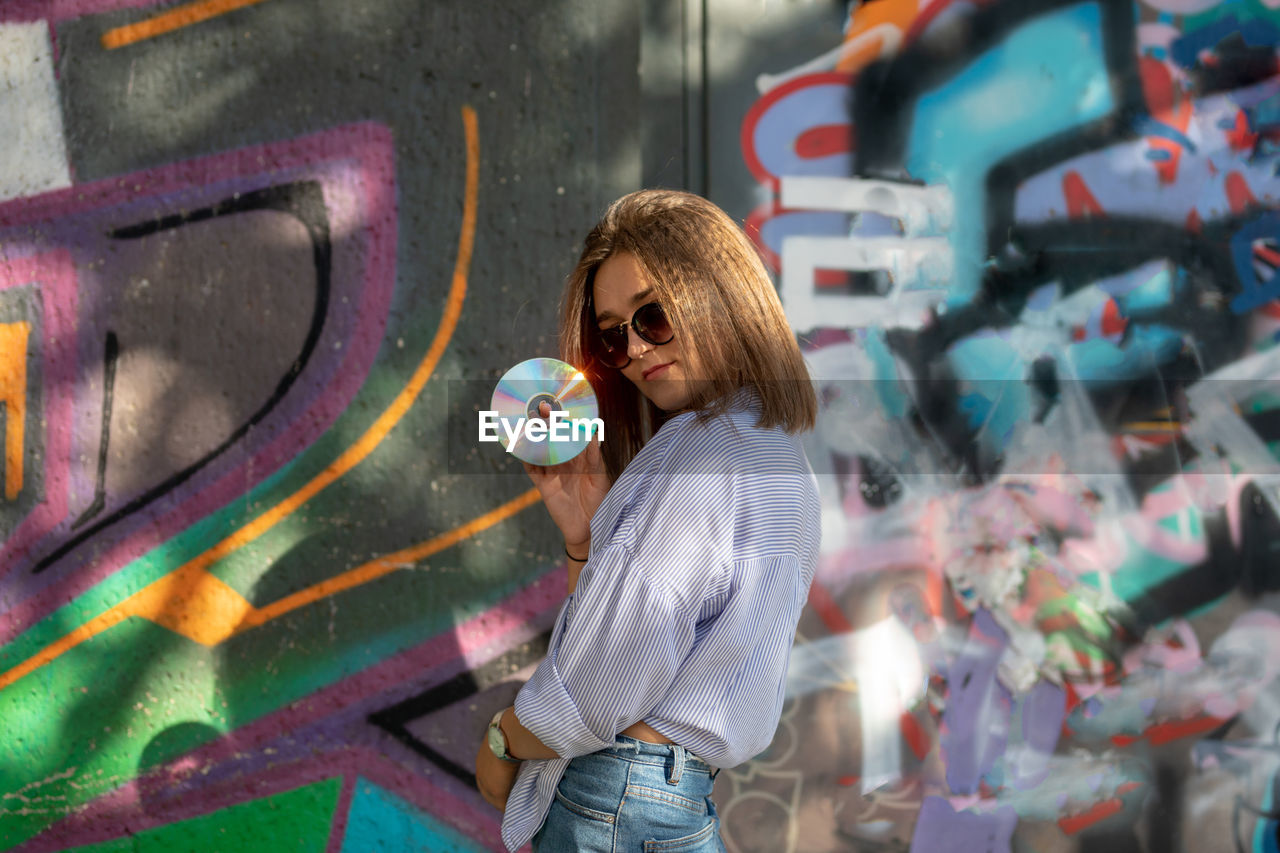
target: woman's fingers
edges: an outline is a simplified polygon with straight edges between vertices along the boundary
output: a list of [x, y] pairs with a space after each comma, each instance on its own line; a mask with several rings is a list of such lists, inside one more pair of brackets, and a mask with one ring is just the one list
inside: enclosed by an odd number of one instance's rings
[[[539, 465], [522, 460], [521, 464], [529, 478], [540, 488], [555, 482], [561, 475], [593, 475], [603, 473], [604, 469], [602, 453], [602, 434], [597, 431], [587, 443], [587, 447], [573, 458], [554, 465]], [[551, 408], [546, 401], [539, 403], [538, 412], [544, 419], [550, 416]]]
[[605, 468], [602, 456], [602, 443], [598, 440], [594, 440], [589, 442], [587, 447], [583, 455], [584, 459], [584, 472], [591, 474], [600, 474], [604, 472]]

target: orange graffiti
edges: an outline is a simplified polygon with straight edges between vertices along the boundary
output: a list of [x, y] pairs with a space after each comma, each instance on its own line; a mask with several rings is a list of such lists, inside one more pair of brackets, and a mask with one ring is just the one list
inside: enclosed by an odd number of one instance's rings
[[247, 6], [259, 3], [264, 0], [199, 0], [136, 23], [114, 28], [103, 34], [101, 44], [106, 50], [115, 49], [164, 34]]
[[1261, 134], [1251, 131], [1247, 114], [1242, 110], [1238, 110], [1234, 126], [1226, 134], [1226, 138], [1233, 151], [1249, 151], [1253, 149]]
[[259, 609], [250, 609], [235, 633], [263, 624], [298, 608], [337, 593], [368, 582], [398, 569], [407, 567], [480, 532], [538, 502], [540, 497], [536, 489], [531, 489], [512, 500], [446, 533], [412, 547], [381, 557], [295, 593]]
[[881, 0], [881, 2], [860, 4], [852, 10], [836, 66], [836, 71], [853, 72], [860, 70], [875, 60], [895, 53], [902, 43], [905, 35], [920, 12], [918, 0]]
[[[1084, 812], [1063, 817], [1058, 820], [1058, 824], [1064, 833], [1068, 835], [1073, 835], [1101, 821], [1122, 811], [1124, 807], [1124, 802], [1119, 796], [1115, 796], [1095, 803]], [[1140, 783], [1128, 782], [1118, 786], [1116, 794], [1123, 794], [1141, 787]]]
[[1249, 208], [1257, 203], [1256, 199], [1244, 178], [1238, 171], [1232, 171], [1225, 177], [1224, 190], [1232, 213], [1237, 214], [1245, 213]]
[[[1161, 61], [1148, 57], [1141, 57], [1139, 66], [1142, 88], [1151, 118], [1184, 134], [1188, 131], [1194, 109], [1192, 102], [1181, 87], [1176, 85], [1168, 68]], [[1173, 183], [1176, 179], [1182, 146], [1179, 142], [1159, 136], [1147, 136], [1146, 141], [1154, 151], [1163, 152], [1165, 159], [1156, 162], [1155, 167], [1160, 181], [1166, 184]]]
[[534, 489], [457, 528], [418, 545], [375, 560], [260, 609], [253, 607], [241, 594], [207, 571], [226, 556], [257, 539], [366, 458], [407, 412], [431, 376], [456, 327], [464, 302], [476, 228], [479, 178], [479, 146], [477, 117], [472, 107], [462, 107], [467, 153], [463, 216], [451, 286], [434, 340], [407, 384], [368, 430], [350, 447], [301, 489], [196, 557], [0, 675], [0, 690], [73, 648], [132, 616], [145, 618], [204, 645], [215, 645], [234, 635], [334, 593], [357, 586], [431, 555], [512, 515], [538, 500]]
[[1062, 180], [1063, 193], [1067, 208], [1068, 216], [1073, 219], [1091, 216], [1106, 216], [1102, 206], [1093, 195], [1078, 172], [1073, 170], [1065, 173]]
[[15, 500], [21, 491], [24, 479], [24, 434], [27, 382], [26, 365], [29, 324], [21, 322], [0, 325], [0, 398], [5, 404], [5, 496], [7, 500]]

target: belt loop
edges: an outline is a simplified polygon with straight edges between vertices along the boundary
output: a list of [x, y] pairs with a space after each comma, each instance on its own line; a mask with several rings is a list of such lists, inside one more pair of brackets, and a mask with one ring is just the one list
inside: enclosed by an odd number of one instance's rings
[[679, 783], [683, 772], [686, 754], [684, 748], [678, 744], [672, 744], [672, 767], [670, 775], [668, 779], [668, 784], [675, 785]]

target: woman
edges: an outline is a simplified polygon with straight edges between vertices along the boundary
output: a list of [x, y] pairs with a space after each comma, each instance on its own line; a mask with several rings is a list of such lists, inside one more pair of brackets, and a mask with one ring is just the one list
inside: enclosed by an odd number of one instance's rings
[[581, 259], [567, 282], [561, 321], [561, 358], [583, 369], [596, 391], [606, 436], [570, 462], [551, 467], [525, 466], [564, 537], [569, 564], [569, 596], [555, 624], [547, 656], [510, 707], [496, 715], [477, 757], [477, 781], [487, 800], [504, 811], [503, 839], [513, 852], [531, 838], [535, 851], [723, 850], [711, 790], [714, 773], [752, 758], [770, 743], [780, 715], [790, 646], [815, 567], [819, 541], [819, 507], [814, 479], [795, 434], [813, 427], [817, 405], [803, 361], [770, 281], [751, 243], [721, 209], [696, 195], [656, 190], [633, 193], [615, 202], [588, 236]]

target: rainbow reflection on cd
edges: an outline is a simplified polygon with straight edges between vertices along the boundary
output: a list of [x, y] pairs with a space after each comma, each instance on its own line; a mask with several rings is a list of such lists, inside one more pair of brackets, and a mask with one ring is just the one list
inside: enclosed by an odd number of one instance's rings
[[[587, 422], [598, 419], [598, 408], [593, 389], [581, 371], [566, 362], [551, 358], [534, 358], [515, 365], [499, 381], [492, 396], [490, 409], [497, 414], [498, 441], [512, 454], [531, 464], [553, 465], [570, 460], [584, 450], [593, 436]], [[538, 412], [542, 401], [551, 407], [549, 430], [528, 430], [529, 421], [545, 421]]]

